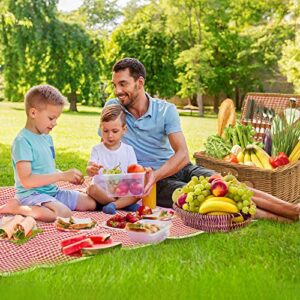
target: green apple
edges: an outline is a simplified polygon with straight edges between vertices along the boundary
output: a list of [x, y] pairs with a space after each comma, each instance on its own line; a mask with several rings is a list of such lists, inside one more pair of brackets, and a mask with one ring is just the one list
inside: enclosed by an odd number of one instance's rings
[[184, 192], [182, 188], [178, 188], [174, 190], [172, 195], [172, 199], [174, 203], [177, 203], [177, 200]]

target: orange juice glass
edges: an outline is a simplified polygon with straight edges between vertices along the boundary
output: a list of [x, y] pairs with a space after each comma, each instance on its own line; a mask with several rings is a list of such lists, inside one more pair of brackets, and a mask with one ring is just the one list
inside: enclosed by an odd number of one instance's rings
[[149, 195], [143, 198], [142, 199], [142, 204], [145, 206], [147, 206], [151, 208], [152, 209], [156, 208], [156, 182], [152, 187], [152, 188]]

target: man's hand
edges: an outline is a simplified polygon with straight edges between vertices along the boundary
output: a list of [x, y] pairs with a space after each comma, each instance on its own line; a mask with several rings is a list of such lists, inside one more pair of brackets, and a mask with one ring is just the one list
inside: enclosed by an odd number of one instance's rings
[[78, 185], [82, 184], [84, 182], [84, 178], [82, 174], [79, 170], [75, 169], [71, 169], [62, 173], [62, 180], [65, 181], [69, 182], [73, 184]]
[[92, 177], [99, 174], [99, 170], [104, 166], [100, 165], [99, 165], [95, 163], [90, 163], [87, 168], [86, 171], [88, 175], [88, 176]]
[[144, 197], [150, 194], [152, 186], [156, 183], [156, 181], [155, 172], [151, 169], [153, 168], [145, 167], [146, 174], [145, 175], [146, 185], [144, 189], [144, 192], [143, 197]]

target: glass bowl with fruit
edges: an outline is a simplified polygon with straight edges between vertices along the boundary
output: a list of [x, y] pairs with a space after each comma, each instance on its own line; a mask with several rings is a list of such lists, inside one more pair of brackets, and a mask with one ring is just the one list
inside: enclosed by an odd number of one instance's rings
[[104, 170], [102, 175], [104, 182], [104, 186], [108, 194], [113, 197], [143, 196], [144, 191], [145, 171], [143, 167], [137, 164], [134, 164], [127, 167], [127, 173], [121, 173], [121, 171], [115, 168], [111, 170]]

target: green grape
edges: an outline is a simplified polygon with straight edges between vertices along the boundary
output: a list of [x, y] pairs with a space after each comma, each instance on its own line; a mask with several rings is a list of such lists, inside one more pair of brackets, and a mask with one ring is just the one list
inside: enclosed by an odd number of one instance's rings
[[186, 211], [190, 210], [189, 209], [189, 206], [186, 202], [184, 205], [183, 203], [182, 209]]
[[241, 198], [244, 202], [245, 200], [249, 201], [249, 197], [246, 192], [244, 195], [243, 194]]
[[186, 202], [190, 203], [193, 202], [193, 194], [194, 193], [190, 192], [187, 194], [186, 201]]
[[201, 195], [202, 191], [201, 189], [197, 188], [196, 188], [194, 192], [195, 195]]
[[192, 176], [192, 178], [191, 179], [193, 183], [197, 184], [199, 181], [197, 176]]
[[212, 193], [208, 190], [204, 190], [203, 192], [202, 190], [202, 195], [206, 197], [210, 195]]
[[252, 215], [254, 215], [256, 211], [256, 207], [253, 205], [251, 205], [249, 209], [249, 213]]
[[236, 202], [240, 201], [241, 199], [240, 195], [236, 194], [235, 194], [233, 198]]
[[244, 194], [244, 189], [239, 188], [237, 191], [237, 193], [240, 197], [241, 196]]
[[229, 192], [233, 194], [236, 194], [237, 192], [237, 187], [233, 185], [229, 187]]
[[205, 200], [205, 196], [201, 194], [202, 195], [198, 195], [197, 199], [198, 197], [198, 201], [203, 202]]
[[243, 203], [244, 208], [245, 207], [249, 206], [250, 202], [248, 200], [244, 200]]
[[199, 176], [199, 180], [201, 183], [202, 179], [203, 181], [205, 177], [203, 176]]
[[211, 184], [209, 183], [208, 182], [205, 186], [206, 191], [207, 190], [210, 190], [211, 188]]
[[243, 206], [242, 211], [244, 214], [248, 214], [249, 210], [249, 208], [248, 207], [244, 207]]
[[241, 202], [237, 202], [237, 206], [239, 210], [242, 210], [243, 206], [243, 203]]

